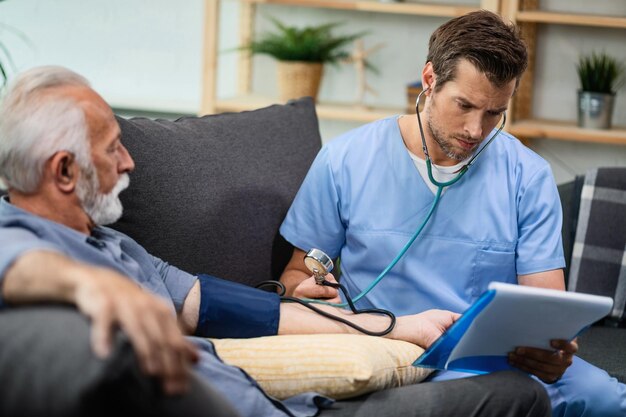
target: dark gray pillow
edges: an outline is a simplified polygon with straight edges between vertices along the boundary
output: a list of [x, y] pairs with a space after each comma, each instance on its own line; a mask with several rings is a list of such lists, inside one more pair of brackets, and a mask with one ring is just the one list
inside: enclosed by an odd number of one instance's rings
[[180, 268], [192, 273], [205, 273], [251, 285], [267, 279], [277, 279], [290, 257], [292, 249], [279, 235], [278, 229], [310, 165], [321, 146], [318, 122], [313, 101], [306, 98], [253, 111], [184, 118], [174, 121], [135, 118], [127, 120], [119, 118], [123, 142], [136, 162], [136, 169], [131, 175], [131, 187], [121, 195], [125, 210], [124, 216], [114, 227], [134, 238], [151, 253]]

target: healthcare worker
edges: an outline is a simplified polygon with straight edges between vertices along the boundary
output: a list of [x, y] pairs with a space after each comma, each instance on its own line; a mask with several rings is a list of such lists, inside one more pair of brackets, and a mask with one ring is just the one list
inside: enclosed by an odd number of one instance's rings
[[[477, 11], [451, 20], [439, 27], [430, 38], [427, 61], [421, 73], [425, 99], [419, 122], [416, 115], [397, 116], [370, 123], [347, 133], [325, 145], [316, 158], [279, 231], [296, 248], [281, 278], [291, 296], [340, 300], [335, 288], [316, 285], [302, 259], [309, 248], [319, 248], [333, 258], [340, 257], [341, 281], [352, 297], [360, 296], [403, 249], [433, 209], [435, 199], [439, 201], [423, 231], [379, 284], [356, 303], [362, 308], [384, 308], [399, 314], [411, 314], [434, 308], [463, 312], [494, 280], [564, 290], [564, 260], [561, 241], [561, 209], [557, 189], [548, 163], [506, 132], [497, 133], [510, 100], [527, 65], [527, 51], [517, 29], [489, 11]], [[626, 386], [599, 369], [576, 357], [577, 342], [553, 341], [556, 352], [522, 347], [510, 355], [511, 364], [538, 377], [549, 392], [555, 416], [626, 416]], [[476, 153], [481, 152], [461, 178], [448, 188], [435, 185], [455, 180]], [[456, 378], [467, 374], [440, 370], [432, 380]]]

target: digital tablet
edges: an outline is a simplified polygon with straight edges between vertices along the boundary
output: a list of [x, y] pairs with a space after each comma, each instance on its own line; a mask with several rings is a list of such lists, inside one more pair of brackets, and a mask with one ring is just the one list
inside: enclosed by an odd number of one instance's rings
[[414, 366], [461, 371], [475, 373], [486, 373], [500, 370], [515, 369], [507, 362], [507, 354], [520, 346], [534, 347], [555, 350], [549, 345], [552, 339], [572, 340], [592, 324], [606, 316], [613, 307], [613, 299], [609, 297], [525, 286], [496, 282], [492, 282], [478, 300], [463, 313], [461, 317], [414, 362]]

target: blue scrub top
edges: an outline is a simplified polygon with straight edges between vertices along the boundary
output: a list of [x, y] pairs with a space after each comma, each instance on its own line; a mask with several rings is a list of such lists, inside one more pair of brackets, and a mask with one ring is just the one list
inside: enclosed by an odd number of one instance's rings
[[[561, 239], [561, 208], [557, 189], [549, 165], [540, 157], [504, 131], [493, 141], [459, 182], [447, 189], [429, 223], [405, 255], [381, 282], [357, 305], [390, 309], [397, 314], [411, 314], [434, 308], [463, 312], [485, 289], [490, 281], [517, 282], [517, 276], [565, 267]], [[327, 143], [318, 154], [280, 229], [281, 234], [293, 245], [305, 251], [316, 247], [333, 258], [341, 256], [341, 280], [353, 298], [362, 292], [396, 256], [422, 223], [435, 197], [418, 172], [403, 142], [397, 120], [394, 116], [355, 129]]]

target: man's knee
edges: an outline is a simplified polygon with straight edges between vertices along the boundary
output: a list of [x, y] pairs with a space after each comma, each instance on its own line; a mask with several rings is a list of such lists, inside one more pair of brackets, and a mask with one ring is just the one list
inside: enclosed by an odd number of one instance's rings
[[504, 371], [467, 379], [482, 384], [480, 388], [485, 394], [485, 403], [490, 405], [490, 409], [487, 415], [516, 417], [519, 416], [538, 417], [551, 416], [551, 408], [550, 399], [543, 385], [524, 373], [519, 371]]
[[575, 357], [575, 364], [567, 370], [563, 377], [557, 384], [545, 386], [552, 399], [554, 416], [577, 416], [590, 414], [606, 417], [621, 417], [626, 415], [626, 386], [608, 375], [605, 371]]
[[543, 385], [523, 372], [517, 371], [506, 371], [507, 377], [514, 386], [515, 392], [520, 401], [521, 410], [527, 407], [528, 412], [519, 415], [538, 416], [551, 416], [551, 403], [548, 394]]

